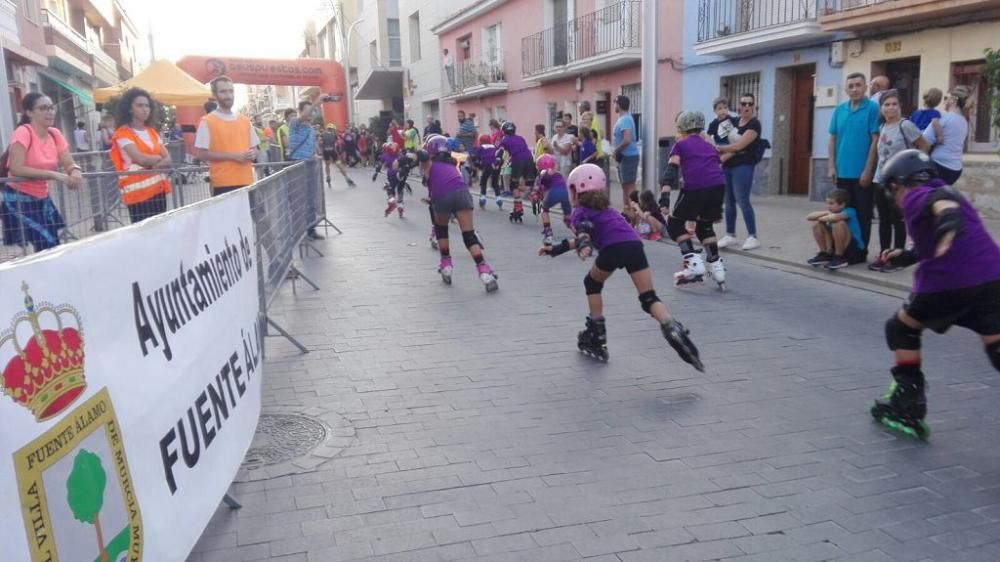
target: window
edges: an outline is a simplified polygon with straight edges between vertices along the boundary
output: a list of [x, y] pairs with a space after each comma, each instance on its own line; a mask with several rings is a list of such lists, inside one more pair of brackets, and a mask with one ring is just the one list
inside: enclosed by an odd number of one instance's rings
[[968, 113], [969, 125], [968, 150], [972, 152], [995, 152], [997, 145], [998, 137], [992, 124], [992, 104], [989, 96], [990, 90], [982, 72], [983, 60], [952, 64], [952, 86], [961, 85], [968, 86], [972, 92], [972, 99], [976, 102]]
[[420, 19], [419, 12], [414, 12], [408, 19], [410, 58], [411, 63], [419, 61], [421, 58], [420, 31]]
[[501, 25], [499, 22], [484, 29], [483, 48], [483, 61], [493, 65], [499, 65], [501, 61], [501, 55], [502, 51], [501, 44]]
[[387, 26], [387, 30], [389, 57], [389, 66], [397, 67], [402, 65], [401, 52], [400, 23], [398, 19], [391, 18], [386, 20]]
[[642, 101], [641, 83], [621, 86], [621, 94], [629, 98], [630, 111], [635, 122], [636, 130], [636, 141], [640, 141], [642, 136], [642, 116], [641, 112], [642, 106]]
[[24, 16], [28, 21], [37, 22], [38, 16], [38, 9], [37, 0], [24, 0], [23, 4]]
[[721, 77], [720, 90], [720, 96], [726, 98], [729, 102], [729, 106], [732, 111], [736, 111], [739, 107], [739, 97], [745, 93], [752, 94], [757, 103], [758, 109], [760, 105], [760, 72], [754, 72], [745, 74], [726, 76]]
[[506, 109], [505, 106], [495, 106], [493, 113], [493, 117], [499, 121], [505, 121], [507, 117]]

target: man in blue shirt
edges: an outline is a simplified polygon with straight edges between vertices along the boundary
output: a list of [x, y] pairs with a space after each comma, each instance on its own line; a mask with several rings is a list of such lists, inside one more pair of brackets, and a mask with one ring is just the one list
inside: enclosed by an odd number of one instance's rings
[[865, 258], [869, 244], [874, 204], [874, 189], [871, 182], [877, 158], [876, 152], [879, 130], [879, 106], [866, 96], [866, 77], [860, 73], [853, 73], [847, 76], [846, 89], [849, 99], [836, 108], [829, 126], [829, 177], [838, 188], [846, 190], [850, 196], [851, 206], [856, 209], [860, 225]]
[[[289, 160], [296, 161], [304, 161], [311, 160], [317, 157], [317, 151], [316, 134], [312, 126], [312, 121], [319, 114], [318, 107], [309, 101], [301, 101], [298, 105], [298, 116], [290, 118], [288, 122], [289, 131], [288, 136]], [[315, 240], [320, 240], [324, 238], [312, 227], [307, 232], [307, 236]], [[309, 211], [314, 212], [314, 208]]]
[[639, 157], [639, 149], [636, 141], [637, 137], [635, 121], [629, 111], [630, 101], [627, 96], [619, 95], [614, 102], [616, 112], [619, 116], [613, 130], [613, 154], [618, 164], [620, 180], [623, 192], [623, 204], [622, 209], [628, 209], [630, 205], [629, 194], [635, 190], [636, 186]]

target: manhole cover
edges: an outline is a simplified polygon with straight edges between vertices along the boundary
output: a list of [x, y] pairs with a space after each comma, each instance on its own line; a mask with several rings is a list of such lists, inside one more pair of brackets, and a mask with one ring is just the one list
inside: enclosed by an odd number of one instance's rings
[[323, 442], [327, 434], [325, 426], [320, 422], [308, 417], [297, 415], [280, 415], [262, 414], [255, 435], [243, 464], [243, 468], [253, 470], [287, 461], [304, 455]]

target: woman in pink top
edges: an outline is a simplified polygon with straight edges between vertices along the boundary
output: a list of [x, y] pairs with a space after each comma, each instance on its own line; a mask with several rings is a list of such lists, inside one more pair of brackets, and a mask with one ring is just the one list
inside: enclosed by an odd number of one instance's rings
[[78, 189], [82, 183], [82, 169], [72, 160], [68, 143], [60, 131], [53, 127], [57, 111], [51, 99], [42, 94], [33, 92], [25, 96], [22, 103], [22, 118], [14, 132], [9, 150], [9, 176], [29, 179], [10, 182], [3, 185], [3, 203], [4, 243], [11, 245], [23, 245], [30, 242], [37, 252], [59, 244], [58, 231], [66, 225], [49, 196], [49, 181], [59, 181], [71, 189]]

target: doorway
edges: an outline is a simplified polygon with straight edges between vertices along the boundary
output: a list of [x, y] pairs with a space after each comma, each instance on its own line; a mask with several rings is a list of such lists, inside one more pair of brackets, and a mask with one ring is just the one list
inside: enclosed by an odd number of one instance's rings
[[788, 193], [795, 195], [808, 195], [810, 183], [810, 170], [812, 158], [815, 96], [815, 65], [792, 68], [792, 93], [790, 119], [789, 172]]
[[920, 107], [919, 79], [920, 73], [920, 57], [911, 57], [906, 58], [875, 62], [872, 65], [872, 76], [884, 75], [889, 78], [890, 88], [898, 90], [902, 115], [909, 116]]

